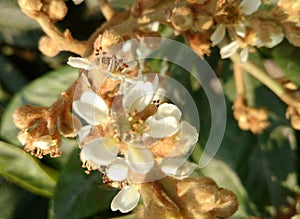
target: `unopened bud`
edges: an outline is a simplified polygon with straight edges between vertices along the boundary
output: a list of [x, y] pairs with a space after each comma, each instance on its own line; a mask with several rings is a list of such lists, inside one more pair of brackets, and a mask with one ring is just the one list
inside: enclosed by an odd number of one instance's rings
[[64, 1], [62, 0], [51, 0], [49, 4], [46, 9], [46, 13], [47, 13], [50, 20], [54, 22], [60, 20], [61, 20], [66, 16], [68, 9]]
[[38, 46], [40, 51], [45, 55], [49, 57], [53, 57], [57, 55], [60, 51], [57, 47], [55, 42], [49, 37], [48, 36], [44, 36], [40, 38]]
[[41, 11], [43, 4], [41, 1], [42, 0], [18, 0], [18, 3], [23, 12], [27, 15], [32, 18], [35, 18], [37, 14]]
[[48, 109], [45, 107], [35, 106], [27, 105], [23, 105], [15, 110], [13, 117], [14, 122], [17, 127], [23, 130], [28, 128], [32, 126], [36, 122], [43, 116], [45, 109]]
[[209, 15], [204, 12], [200, 12], [196, 14], [195, 17], [193, 24], [193, 30], [196, 31], [202, 32], [203, 31], [210, 29], [213, 23], [213, 19], [212, 16]]
[[291, 124], [294, 129], [299, 130], [300, 130], [300, 116], [292, 116], [291, 119]]
[[170, 18], [171, 22], [176, 30], [181, 31], [185, 31], [191, 28], [192, 27], [193, 19], [193, 13], [191, 9], [187, 7], [177, 7], [172, 10], [172, 14]]
[[123, 42], [123, 38], [114, 30], [111, 29], [111, 30], [106, 31], [102, 34], [98, 36], [94, 43], [94, 48], [96, 49], [103, 48], [101, 49], [105, 50], [112, 46], [120, 43]]

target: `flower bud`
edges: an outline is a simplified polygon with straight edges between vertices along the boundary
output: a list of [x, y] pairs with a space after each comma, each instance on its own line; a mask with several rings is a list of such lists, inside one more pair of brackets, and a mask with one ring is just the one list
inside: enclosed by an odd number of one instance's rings
[[299, 130], [300, 130], [300, 116], [292, 116], [291, 119], [291, 124], [294, 129]]
[[170, 18], [171, 22], [176, 30], [181, 31], [185, 31], [191, 28], [192, 27], [193, 19], [193, 13], [191, 9], [187, 7], [177, 7], [172, 10], [172, 14]]
[[62, 0], [52, 0], [46, 8], [46, 13], [47, 13], [50, 20], [54, 22], [60, 20], [61, 20], [66, 16], [68, 9], [64, 1]]
[[101, 49], [105, 50], [114, 45], [121, 43], [123, 40], [123, 39], [116, 31], [111, 29], [106, 31], [102, 34], [98, 36], [94, 43], [94, 49], [96, 49], [103, 48]]
[[44, 113], [44, 112], [47, 108], [48, 107], [35, 106], [27, 105], [23, 105], [15, 110], [13, 117], [14, 122], [17, 127], [23, 130], [28, 128], [30, 127], [41, 118], [43, 117]]
[[195, 15], [195, 19], [193, 23], [193, 30], [196, 31], [202, 32], [203, 31], [210, 29], [213, 23], [213, 17], [204, 12], [200, 12]]
[[55, 43], [51, 38], [47, 36], [44, 36], [40, 38], [38, 46], [40, 51], [45, 55], [49, 57], [53, 57], [57, 55], [60, 51], [57, 47]]
[[32, 18], [35, 18], [40, 11], [41, 11], [43, 4], [41, 1], [42, 0], [18, 0], [18, 3], [23, 12], [27, 15]]

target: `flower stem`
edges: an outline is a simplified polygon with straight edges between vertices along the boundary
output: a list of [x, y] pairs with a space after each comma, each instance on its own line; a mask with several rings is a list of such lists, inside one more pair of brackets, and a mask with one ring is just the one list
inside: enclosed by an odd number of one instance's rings
[[234, 66], [234, 75], [236, 91], [236, 95], [239, 96], [244, 96], [245, 94], [245, 89], [244, 85], [245, 86], [244, 82], [243, 69], [241, 65], [237, 63], [235, 63]]
[[70, 31], [66, 30], [64, 33], [60, 32], [44, 13], [39, 13], [35, 18], [38, 23], [39, 23], [43, 30], [53, 41], [57, 43], [57, 47], [60, 48], [60, 51], [69, 51], [75, 53], [79, 55], [83, 55], [86, 47], [86, 42], [84, 41], [78, 41], [74, 39], [71, 35]]
[[[262, 69], [257, 66], [252, 62], [248, 60], [247, 62], [239, 66], [243, 67], [242, 68], [253, 76], [260, 81], [276, 94], [280, 99], [288, 105], [290, 105], [294, 106], [298, 101], [293, 95], [286, 91], [280, 83], [270, 77], [265, 70]], [[236, 64], [236, 63], [240, 63], [240, 59], [239, 55], [236, 54], [230, 57], [232, 61]]]
[[100, 8], [100, 10], [105, 18], [106, 20], [110, 20], [115, 14], [116, 13], [107, 0], [98, 0]]

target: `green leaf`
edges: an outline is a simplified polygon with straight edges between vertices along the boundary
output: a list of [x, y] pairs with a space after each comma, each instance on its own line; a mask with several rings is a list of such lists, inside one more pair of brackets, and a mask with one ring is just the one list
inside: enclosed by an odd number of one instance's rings
[[48, 106], [52, 104], [59, 96], [59, 94], [69, 87], [78, 77], [77, 69], [69, 67], [65, 67], [55, 71], [51, 72], [42, 77], [39, 78], [28, 85], [17, 94], [13, 98], [10, 103], [7, 107], [2, 117], [0, 132], [0, 136], [7, 141], [12, 144], [21, 146], [16, 136], [20, 130], [16, 128], [13, 122], [12, 116], [15, 109], [20, 106], [24, 104], [28, 104], [44, 106]]
[[0, 175], [7, 177], [11, 181], [26, 189], [27, 190], [39, 195], [47, 197], [51, 197], [56, 183], [57, 173], [56, 171], [42, 164], [35, 158], [30, 155], [26, 154], [20, 149], [12, 145], [8, 144], [4, 142], [0, 142]]
[[284, 42], [272, 49], [272, 55], [274, 60], [279, 66], [283, 71], [284, 75], [291, 81], [299, 86], [300, 86], [300, 67], [299, 63], [300, 57], [300, 49], [291, 45], [290, 43]]
[[[26, 78], [22, 75], [18, 68], [12, 63], [4, 56], [0, 54], [0, 63], [1, 69], [0, 80], [7, 91], [11, 93], [15, 93], [18, 91], [28, 82]], [[17, 77], [17, 81], [16, 79]]]
[[[291, 195], [297, 186], [297, 179], [298, 175], [297, 168], [297, 164], [299, 161], [296, 150], [297, 145], [294, 131], [285, 118], [285, 105], [269, 90], [249, 74], [245, 74], [247, 99], [250, 106], [268, 107], [271, 126], [260, 135], [254, 135], [247, 131], [243, 131], [239, 129], [230, 109], [228, 114], [227, 127], [222, 144], [218, 152], [217, 156], [230, 166], [238, 175], [249, 196], [250, 202], [255, 203], [247, 206], [251, 211], [248, 213], [257, 214], [258, 209], [261, 215], [271, 216], [268, 210], [268, 206], [278, 207], [285, 204], [287, 196]], [[224, 91], [227, 97], [233, 100], [232, 90], [234, 90], [234, 85], [228, 76], [224, 86]], [[228, 108], [233, 104], [230, 101]]]
[[47, 212], [48, 204], [48, 199], [27, 192], [16, 186], [3, 178], [0, 178], [0, 207], [1, 205], [0, 218], [3, 219], [23, 219], [24, 215], [28, 218], [45, 218]]
[[0, 25], [0, 41], [10, 45], [27, 48], [37, 48], [37, 43], [39, 38], [42, 34], [41, 28], [39, 27], [38, 23], [26, 16], [21, 10], [17, 3], [17, 0], [4, 0], [6, 1], [1, 1], [0, 6], [1, 10]]
[[20, 190], [13, 186], [8, 184], [1, 183], [0, 188], [0, 195], [1, 193], [0, 199], [0, 203], [1, 209], [0, 214], [0, 218], [4, 219], [8, 219], [13, 218], [14, 213], [16, 206], [18, 202], [21, 197], [21, 193]]
[[65, 166], [58, 180], [54, 195], [54, 213], [56, 219], [61, 219], [70, 218], [74, 219], [81, 218], [85, 218], [97, 214], [97, 213], [107, 211], [110, 207], [110, 203], [117, 191], [109, 190], [104, 190], [98, 187], [102, 184], [101, 181], [102, 181], [101, 176], [99, 172], [93, 172], [89, 175], [85, 174], [84, 170], [81, 166], [81, 162], [79, 159], [79, 149], [75, 149], [68, 162]]

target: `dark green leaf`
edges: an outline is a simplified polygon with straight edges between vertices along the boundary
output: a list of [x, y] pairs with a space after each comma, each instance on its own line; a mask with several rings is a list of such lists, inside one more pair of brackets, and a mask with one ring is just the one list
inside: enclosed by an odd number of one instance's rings
[[24, 154], [22, 150], [18, 148], [13, 145], [8, 144], [4, 142], [0, 142], [0, 174], [6, 177], [11, 181], [28, 190], [34, 193], [47, 197], [51, 197], [56, 183], [57, 173], [56, 171], [42, 164], [35, 158], [28, 154]]
[[290, 44], [286, 42], [284, 42], [277, 46], [272, 50], [273, 60], [274, 58], [275, 63], [277, 63], [282, 70], [285, 76], [291, 81], [299, 86], [300, 86], [300, 67], [299, 63], [300, 57], [300, 49], [296, 47], [294, 47]]
[[27, 192], [16, 186], [3, 178], [0, 178], [0, 207], [1, 205], [0, 218], [3, 219], [23, 219], [26, 215], [26, 218], [40, 218], [38, 219], [46, 218], [46, 216], [48, 205], [48, 199]]
[[37, 22], [36, 22], [25, 15], [20, 9], [18, 5], [16, 0], [11, 1], [5, 0], [6, 1], [1, 1], [0, 6], [1, 10], [0, 25], [0, 41], [10, 45], [26, 48], [36, 48], [39, 37], [42, 35], [42, 32]]
[[[229, 110], [227, 123], [227, 127], [223, 142], [218, 152], [217, 156], [231, 166], [237, 173], [248, 194], [250, 201], [255, 203], [247, 206], [253, 211], [248, 213], [257, 214], [256, 208], [260, 211], [260, 215], [268, 215], [269, 213], [267, 206], [279, 207], [286, 202], [286, 197], [292, 193], [297, 185], [297, 176], [298, 178], [297, 167], [298, 159], [296, 151], [296, 144], [295, 135], [284, 115], [285, 107], [276, 95], [269, 90], [258, 81], [248, 74], [245, 74], [247, 98], [249, 106], [253, 106], [268, 107], [271, 125], [262, 135], [254, 135], [247, 131], [243, 131], [239, 129], [230, 109], [232, 103], [228, 106]], [[232, 92], [234, 85], [230, 77], [228, 77], [224, 86], [224, 92], [232, 100], [235, 98]]]
[[73, 218], [71, 219], [81, 218], [85, 218], [96, 214], [100, 212], [106, 211], [109, 209], [111, 200], [116, 193], [116, 191], [110, 190], [104, 190], [99, 187], [102, 181], [101, 176], [99, 172], [93, 172], [89, 175], [85, 174], [84, 170], [81, 166], [81, 162], [79, 159], [79, 150], [76, 149], [70, 157], [69, 161], [65, 166], [58, 180], [54, 196], [54, 210], [55, 218], [58, 219]]
[[59, 70], [51, 72], [44, 76], [34, 81], [27, 86], [13, 98], [3, 114], [1, 124], [0, 135], [2, 138], [15, 145], [20, 145], [16, 137], [19, 131], [15, 126], [13, 122], [12, 116], [15, 109], [20, 106], [24, 104], [28, 104], [44, 106], [49, 106], [58, 98], [59, 94], [72, 84], [77, 78], [78, 74], [75, 68], [68, 67], [64, 67]]
[[0, 63], [1, 69], [0, 80], [7, 91], [11, 93], [15, 93], [18, 91], [28, 82], [18, 69], [4, 56], [0, 54]]

